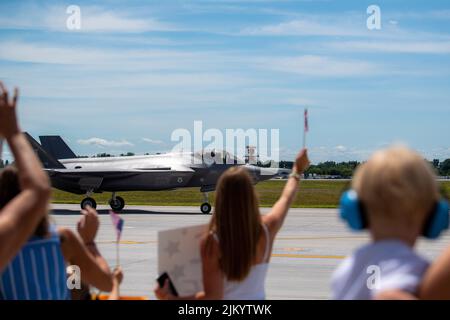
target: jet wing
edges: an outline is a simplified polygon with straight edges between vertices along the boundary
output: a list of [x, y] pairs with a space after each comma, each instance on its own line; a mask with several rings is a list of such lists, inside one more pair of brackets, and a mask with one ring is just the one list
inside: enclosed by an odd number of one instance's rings
[[46, 169], [55, 186], [57, 187], [67, 185], [72, 189], [102, 191], [114, 191], [159, 190], [174, 189], [186, 186], [194, 174], [194, 170], [190, 168], [181, 166], [174, 168], [166, 167], [133, 169]]
[[154, 168], [150, 169], [102, 169], [101, 170], [97, 169], [44, 169], [50, 174], [79, 175], [83, 176], [84, 175], [112, 175], [125, 176], [151, 172], [193, 172], [195, 171], [189, 168], [185, 170], [173, 170], [170, 168]]

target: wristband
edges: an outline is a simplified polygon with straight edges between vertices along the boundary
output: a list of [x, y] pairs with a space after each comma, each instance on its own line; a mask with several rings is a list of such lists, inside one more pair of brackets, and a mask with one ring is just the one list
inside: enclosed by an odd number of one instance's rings
[[299, 174], [297, 173], [292, 172], [289, 176], [289, 178], [294, 178], [298, 181], [300, 181], [301, 178]]

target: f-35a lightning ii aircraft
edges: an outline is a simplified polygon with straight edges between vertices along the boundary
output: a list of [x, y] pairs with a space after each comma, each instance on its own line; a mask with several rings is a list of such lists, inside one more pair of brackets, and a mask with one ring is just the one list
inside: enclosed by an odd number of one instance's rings
[[[28, 139], [49, 175], [53, 186], [58, 189], [76, 194], [85, 194], [86, 198], [82, 200], [81, 207], [90, 206], [96, 208], [97, 204], [92, 197], [93, 193], [111, 192], [112, 194], [109, 204], [114, 211], [121, 211], [125, 206], [125, 201], [122, 197], [117, 196], [117, 192], [132, 191], [147, 191], [170, 190], [191, 187], [198, 187], [204, 196], [204, 202], [200, 207], [201, 212], [207, 214], [211, 213], [211, 206], [208, 200], [208, 192], [214, 191], [217, 182], [221, 174], [231, 166], [243, 165], [249, 172], [253, 178], [255, 183], [270, 179], [286, 169], [263, 168], [243, 163], [227, 152], [206, 151], [191, 153], [171, 153], [154, 155], [98, 158], [78, 158], [60, 136], [40, 136], [41, 145], [28, 134]], [[223, 161], [215, 161], [219, 158]]]

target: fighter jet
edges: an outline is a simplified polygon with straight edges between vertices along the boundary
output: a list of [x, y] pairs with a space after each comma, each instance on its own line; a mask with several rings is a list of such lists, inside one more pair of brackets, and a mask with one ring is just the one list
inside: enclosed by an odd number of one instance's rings
[[57, 189], [76, 194], [85, 194], [86, 196], [81, 202], [81, 208], [88, 206], [96, 208], [97, 204], [93, 197], [94, 193], [111, 192], [112, 196], [108, 203], [113, 211], [119, 212], [125, 208], [125, 200], [116, 194], [120, 192], [131, 191], [149, 191], [172, 190], [182, 188], [198, 187], [204, 196], [204, 201], [200, 207], [201, 213], [208, 214], [212, 211], [207, 193], [215, 190], [216, 184], [222, 173], [232, 166], [243, 166], [249, 171], [255, 183], [270, 179], [286, 169], [263, 168], [248, 164], [229, 153], [225, 151], [178, 152], [153, 155], [98, 158], [78, 158], [60, 136], [40, 136], [41, 145], [29, 134], [25, 134], [41, 161], [51, 180], [53, 186]]

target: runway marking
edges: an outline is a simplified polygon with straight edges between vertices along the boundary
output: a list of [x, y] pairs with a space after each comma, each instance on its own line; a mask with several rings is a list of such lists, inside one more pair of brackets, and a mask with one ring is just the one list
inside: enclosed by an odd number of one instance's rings
[[278, 237], [274, 239], [277, 240], [319, 240], [338, 239], [367, 239], [367, 237], [361, 236], [333, 236], [331, 237]]
[[123, 240], [118, 243], [123, 244], [145, 244], [146, 242], [137, 241], [133, 241]]
[[[340, 260], [345, 258], [345, 256], [337, 255], [329, 255], [307, 254], [302, 254], [280, 253], [274, 253], [270, 256], [274, 257], [287, 258], [310, 259], [336, 259]], [[130, 244], [132, 245], [137, 244], [142, 244], [157, 243], [157, 241], [139, 241], [123, 240], [118, 243], [123, 244]], [[281, 248], [276, 250], [287, 251], [307, 251], [303, 248]], [[115, 244], [115, 241], [100, 241], [96, 243], [103, 244]]]
[[[122, 240], [118, 243], [121, 244], [142, 244], [157, 243], [157, 241], [136, 241], [126, 240]], [[117, 242], [115, 241], [97, 241], [98, 244], [114, 244]]]
[[276, 250], [287, 251], [306, 251], [306, 249], [302, 248], [280, 248]]
[[296, 258], [315, 259], [344, 259], [345, 257], [346, 256], [334, 255], [316, 255], [296, 254], [272, 254], [272, 257], [277, 257], [292, 258]]

